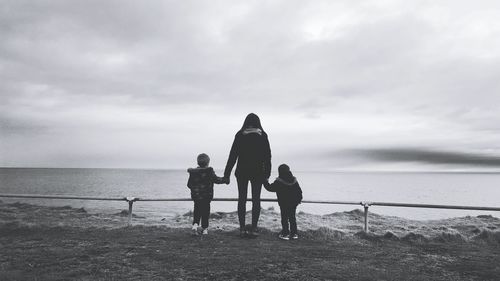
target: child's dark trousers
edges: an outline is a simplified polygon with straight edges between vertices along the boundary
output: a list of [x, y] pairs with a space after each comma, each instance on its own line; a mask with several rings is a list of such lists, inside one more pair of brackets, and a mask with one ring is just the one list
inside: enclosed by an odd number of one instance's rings
[[297, 234], [296, 213], [296, 211], [297, 205], [288, 205], [282, 204], [284, 205], [280, 205], [281, 215], [282, 231], [282, 235]]
[[209, 224], [210, 206], [211, 200], [206, 199], [203, 199], [199, 200], [194, 200], [193, 222], [193, 224], [197, 224], [199, 225], [201, 218], [201, 224], [202, 228], [206, 228], [210, 225]]

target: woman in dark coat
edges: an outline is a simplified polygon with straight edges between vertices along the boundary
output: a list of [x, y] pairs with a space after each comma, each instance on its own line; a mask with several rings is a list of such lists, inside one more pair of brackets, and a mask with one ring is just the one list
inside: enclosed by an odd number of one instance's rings
[[270, 176], [271, 166], [271, 152], [268, 137], [261, 125], [259, 117], [255, 114], [251, 113], [247, 115], [242, 127], [236, 134], [225, 169], [224, 178], [228, 183], [232, 169], [237, 161], [235, 174], [237, 181], [239, 194], [238, 207], [238, 214], [240, 226], [240, 233], [242, 236], [246, 235], [245, 224], [246, 202], [249, 182], [251, 183], [252, 197], [252, 229], [249, 235], [256, 236], [256, 231], [261, 208], [260, 203], [260, 197], [263, 182], [267, 180]]

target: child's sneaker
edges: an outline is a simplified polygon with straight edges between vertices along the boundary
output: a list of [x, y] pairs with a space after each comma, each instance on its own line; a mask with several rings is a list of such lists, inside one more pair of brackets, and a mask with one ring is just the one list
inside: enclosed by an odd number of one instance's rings
[[202, 235], [208, 235], [208, 229], [206, 228], [205, 227], [202, 231]]
[[281, 232], [278, 237], [283, 240], [289, 240], [290, 239], [289, 235], [283, 235]]
[[193, 224], [192, 227], [191, 231], [192, 235], [198, 235], [198, 224]]
[[292, 234], [290, 235], [290, 239], [291, 239], [295, 240], [299, 238], [298, 234]]

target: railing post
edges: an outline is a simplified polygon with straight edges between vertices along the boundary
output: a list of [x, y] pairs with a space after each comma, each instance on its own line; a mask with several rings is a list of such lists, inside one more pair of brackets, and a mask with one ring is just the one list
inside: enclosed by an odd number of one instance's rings
[[370, 205], [368, 202], [364, 202], [363, 204], [364, 210], [364, 232], [367, 233], [368, 231], [368, 209]]
[[136, 200], [137, 202], [137, 198], [133, 197], [126, 197], [125, 199], [128, 203], [129, 207], [128, 212], [128, 226], [131, 226], [132, 222], [132, 220], [133, 204]]

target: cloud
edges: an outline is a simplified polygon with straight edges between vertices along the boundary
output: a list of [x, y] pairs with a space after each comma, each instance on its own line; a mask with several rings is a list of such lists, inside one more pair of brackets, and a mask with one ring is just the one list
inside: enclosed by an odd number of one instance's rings
[[420, 148], [377, 148], [372, 149], [354, 149], [343, 151], [342, 153], [382, 162], [418, 162], [428, 164], [437, 164], [475, 166], [492, 167], [500, 167], [500, 156], [496, 155], [491, 155], [476, 153], [469, 153], [433, 150]]
[[[380, 147], [426, 145], [444, 150], [469, 151], [500, 150], [500, 116], [497, 109], [500, 105], [500, 22], [497, 16], [500, 4], [494, 1], [442, 1], [430, 4], [426, 1], [290, 1], [188, 1], [176, 2], [154, 1], [2, 1], [0, 12], [0, 95], [1, 165], [30, 165], [30, 155], [22, 152], [25, 146], [38, 147], [36, 164], [64, 166], [67, 158], [75, 166], [83, 156], [61, 157], [77, 149], [83, 154], [94, 155], [98, 145], [97, 140], [107, 137], [125, 142], [121, 150], [99, 154], [99, 166], [115, 165], [123, 154], [123, 166], [135, 164], [127, 156], [150, 142], [135, 138], [143, 132], [153, 132], [147, 136], [156, 140], [153, 148], [162, 151], [161, 142], [184, 147], [187, 141], [215, 133], [223, 139], [212, 145], [219, 155], [227, 153], [225, 147], [248, 112], [258, 112], [276, 140], [273, 145], [283, 154], [314, 147], [320, 150], [333, 146], [340, 148], [359, 147], [368, 139]], [[150, 156], [153, 165], [158, 165], [153, 151], [140, 158], [144, 164]], [[178, 152], [170, 161], [173, 166], [185, 157]], [[199, 120], [212, 121], [209, 126], [197, 127]], [[299, 139], [295, 137], [305, 131], [307, 136]], [[92, 165], [92, 161], [81, 159], [85, 165]], [[164, 131], [176, 132], [168, 138]], [[51, 146], [63, 141], [69, 145]]]

